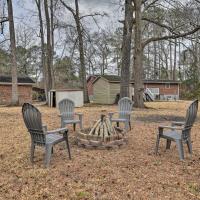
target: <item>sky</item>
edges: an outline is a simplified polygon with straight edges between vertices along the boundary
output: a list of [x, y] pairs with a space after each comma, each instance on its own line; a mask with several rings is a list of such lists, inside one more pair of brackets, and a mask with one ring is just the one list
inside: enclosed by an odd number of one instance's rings
[[[107, 26], [118, 26], [119, 24], [118, 20], [122, 17], [122, 13], [121, 9], [119, 5], [119, 0], [79, 0], [79, 5], [80, 13], [83, 15], [91, 13], [98, 12], [102, 13], [104, 12], [108, 14], [108, 17], [104, 17], [98, 20], [101, 27], [104, 28]], [[36, 15], [35, 10], [36, 12], [36, 7], [34, 1], [35, 0], [14, 0], [13, 3], [14, 15], [16, 23], [23, 21], [23, 22], [31, 25], [32, 27], [36, 23], [33, 19], [33, 15]], [[66, 3], [72, 7], [74, 7], [74, 0], [66, 0]], [[67, 10], [66, 13], [70, 13]]]
[[[119, 4], [120, 0], [79, 0], [79, 8], [81, 16], [94, 13], [106, 13], [108, 16], [100, 17], [102, 16], [95, 17], [98, 23], [98, 27], [91, 17], [84, 18], [83, 24], [91, 31], [89, 32], [96, 31], [100, 31], [101, 29], [108, 30], [114, 30], [118, 27], [123, 25], [117, 21], [123, 19], [123, 13], [122, 8]], [[16, 33], [16, 39], [17, 37], [17, 30], [21, 30], [18, 32], [22, 32], [23, 29], [27, 29], [31, 32], [31, 36], [34, 40], [32, 38], [30, 45], [36, 44], [40, 42], [40, 40], [38, 36], [39, 32], [39, 24], [36, 5], [34, 0], [13, 0], [13, 8], [14, 18]], [[66, 9], [61, 11], [61, 18], [65, 23], [72, 24], [75, 22], [70, 12]], [[9, 38], [8, 31], [8, 23], [6, 23], [5, 30], [5, 36], [0, 34], [0, 42], [4, 40], [5, 38]], [[64, 0], [67, 4], [74, 8], [74, 0]], [[66, 37], [63, 35], [57, 35], [60, 33], [55, 33], [55, 37]], [[20, 42], [20, 38], [18, 41]], [[20, 45], [19, 43], [16, 44]], [[45, 18], [45, 16], [42, 17]]]

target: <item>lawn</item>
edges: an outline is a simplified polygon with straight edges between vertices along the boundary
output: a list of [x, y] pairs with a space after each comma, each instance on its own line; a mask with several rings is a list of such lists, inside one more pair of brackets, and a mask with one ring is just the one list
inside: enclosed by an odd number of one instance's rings
[[[179, 199], [183, 200], [194, 199], [200, 199], [200, 136], [199, 132], [200, 128], [199, 118], [200, 112], [192, 130], [193, 152], [192, 158], [188, 153], [185, 145], [185, 159], [182, 163], [179, 158], [175, 144], [173, 144], [170, 150], [165, 151], [165, 141], [161, 139], [159, 155], [154, 155], [154, 150], [157, 132], [157, 128], [159, 124], [167, 124], [171, 121], [176, 120], [183, 120], [187, 106], [190, 102], [179, 101], [181, 102], [158, 102], [146, 103], [147, 109], [134, 109], [132, 116], [132, 129], [128, 134], [128, 145], [120, 149], [106, 150], [90, 150], [77, 147], [75, 141], [75, 134], [70, 125], [69, 130], [72, 160], [68, 159], [67, 151], [62, 144], [56, 146], [48, 169], [43, 168], [43, 148], [36, 148], [35, 164], [31, 165], [29, 159], [29, 151], [30, 139], [23, 122], [20, 107], [0, 107], [0, 200], [19, 199], [45, 199], [60, 200], [64, 199], [68, 200], [89, 199], [103, 200], [150, 199]], [[76, 111], [84, 113], [84, 126], [87, 127], [103, 112], [115, 111], [117, 106], [88, 106], [81, 108], [77, 108]], [[38, 106], [43, 116], [43, 122], [48, 125], [48, 129], [53, 129], [60, 126], [60, 122], [57, 109], [44, 106]]]

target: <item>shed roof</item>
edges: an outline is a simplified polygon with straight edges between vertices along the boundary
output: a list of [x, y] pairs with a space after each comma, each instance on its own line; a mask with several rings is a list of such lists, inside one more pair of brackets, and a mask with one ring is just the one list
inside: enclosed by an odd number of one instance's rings
[[[17, 80], [18, 78], [18, 83], [21, 84], [31, 84], [35, 83], [30, 77], [26, 76], [18, 76]], [[0, 83], [12, 83], [12, 77], [8, 75], [0, 75]]]
[[[120, 76], [114, 75], [101, 75], [103, 76], [98, 75], [95, 77], [98, 77], [94, 80], [93, 84], [94, 83], [100, 78], [103, 78], [107, 80], [107, 81], [112, 83], [113, 81], [113, 83], [116, 82], [116, 83], [120, 82]], [[144, 82], [145, 83], [168, 83], [179, 84], [180, 82], [181, 81], [167, 80], [160, 80], [162, 79], [154, 80], [149, 80], [145, 79]], [[130, 83], [134, 83], [134, 80], [130, 80]]]

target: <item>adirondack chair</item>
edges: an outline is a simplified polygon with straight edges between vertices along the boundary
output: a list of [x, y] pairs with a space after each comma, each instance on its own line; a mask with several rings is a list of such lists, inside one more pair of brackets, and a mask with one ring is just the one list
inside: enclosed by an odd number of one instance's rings
[[[121, 98], [118, 103], [118, 112], [112, 112], [108, 113], [109, 117], [111, 122], [116, 122], [118, 127], [119, 125], [120, 122], [124, 123], [125, 127], [125, 130], [128, 131], [129, 127], [131, 130], [131, 126], [130, 117], [133, 105], [133, 103], [130, 98], [126, 97], [122, 98]], [[118, 113], [118, 118], [113, 118], [113, 115], [116, 113]]]
[[[81, 131], [83, 128], [83, 114], [81, 113], [75, 113], [74, 110], [75, 105], [73, 101], [69, 99], [64, 99], [60, 101], [58, 105], [59, 105], [60, 115], [59, 115], [61, 118], [61, 126], [62, 128], [66, 126], [65, 125], [69, 124], [73, 124], [74, 132], [76, 128], [76, 124], [79, 124], [80, 126]], [[75, 118], [76, 114], [78, 117], [78, 119]]]
[[[191, 130], [194, 122], [197, 115], [198, 107], [198, 100], [194, 100], [187, 109], [186, 118], [184, 122], [172, 122], [171, 126], [159, 126], [159, 132], [157, 136], [157, 139], [155, 151], [156, 155], [158, 152], [160, 138], [163, 138], [167, 140], [166, 143], [166, 149], [170, 149], [171, 141], [172, 141], [176, 142], [178, 149], [180, 159], [183, 160], [184, 158], [183, 142], [187, 144], [189, 153], [192, 154], [191, 134]], [[164, 129], [168, 129], [168, 131], [164, 131]]]
[[70, 149], [68, 139], [68, 131], [66, 128], [62, 128], [50, 131], [47, 131], [47, 127], [43, 125], [42, 124], [41, 114], [37, 108], [32, 105], [28, 103], [24, 103], [22, 107], [22, 111], [24, 122], [31, 136], [31, 155], [30, 159], [33, 164], [34, 158], [34, 154], [35, 146], [40, 146], [45, 147], [45, 156], [44, 163], [46, 167], [48, 167], [50, 162], [51, 155], [53, 151], [53, 146], [61, 142], [66, 142], [69, 156], [70, 160], [71, 158]]

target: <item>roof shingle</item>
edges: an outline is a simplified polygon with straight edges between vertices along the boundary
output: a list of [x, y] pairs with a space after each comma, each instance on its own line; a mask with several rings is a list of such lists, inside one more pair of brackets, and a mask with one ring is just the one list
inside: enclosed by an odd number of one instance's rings
[[[21, 83], [31, 84], [35, 83], [30, 77], [26, 76], [18, 76], [18, 83], [20, 83], [23, 84]], [[12, 81], [12, 77], [7, 75], [0, 75], [0, 83], [11, 83]]]

